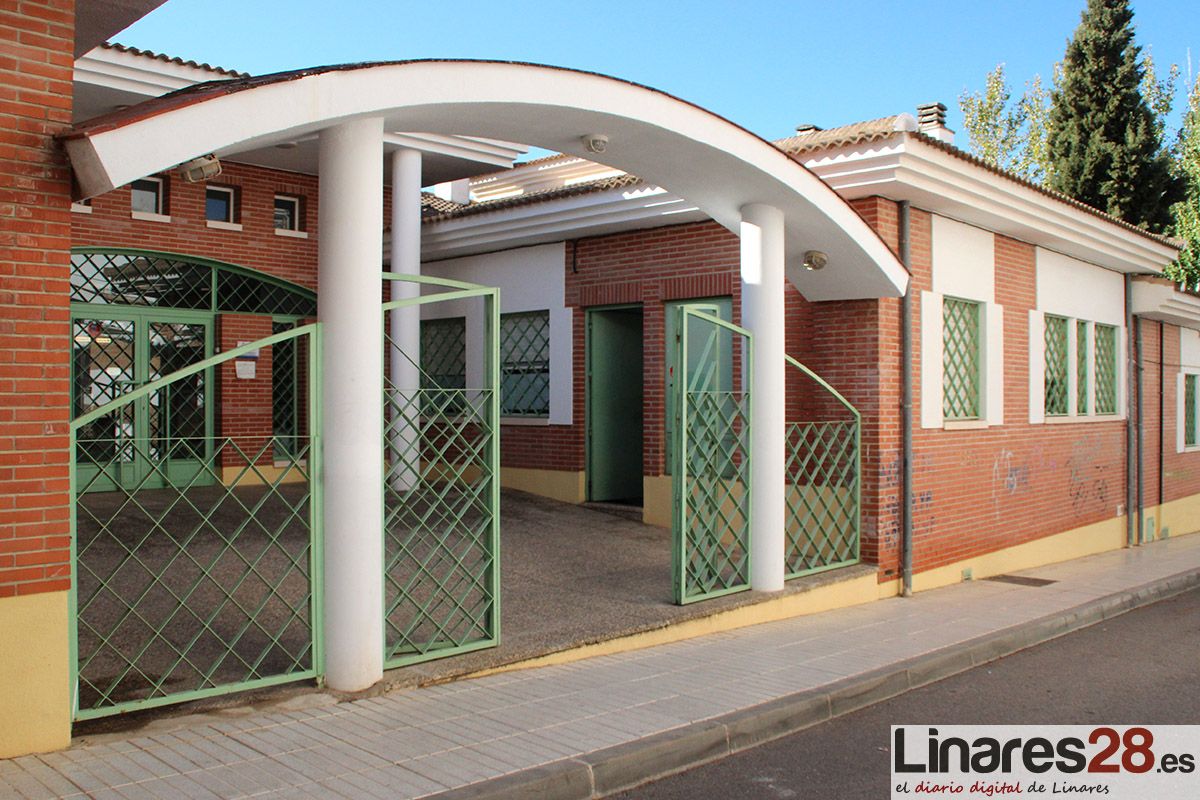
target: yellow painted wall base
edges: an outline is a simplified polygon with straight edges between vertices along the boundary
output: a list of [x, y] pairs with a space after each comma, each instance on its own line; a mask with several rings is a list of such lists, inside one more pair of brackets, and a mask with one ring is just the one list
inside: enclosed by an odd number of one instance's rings
[[501, 467], [501, 486], [531, 493], [568, 503], [581, 503], [586, 501], [585, 476], [584, 472], [505, 467]]
[[1200, 494], [1176, 500], [1152, 508], [1147, 508], [1144, 516], [1147, 521], [1145, 535], [1148, 540], [1152, 540], [1190, 534], [1200, 531]]
[[657, 629], [575, 648], [520, 662], [478, 672], [466, 677], [475, 677], [513, 670], [567, 663], [592, 657], [630, 651], [764, 623], [773, 622], [878, 600], [876, 576], [872, 573], [848, 580], [823, 585], [806, 592], [784, 595], [755, 604], [737, 607], [705, 617], [668, 625]]
[[69, 592], [52, 592], [0, 599], [0, 758], [8, 758], [35, 752], [45, 752], [64, 748], [70, 745], [72, 700], [69, 682]]
[[[915, 574], [913, 578], [913, 591], [917, 592], [958, 583], [964, 579], [964, 570], [970, 570], [972, 580], [1029, 569], [1123, 548], [1127, 545], [1127, 517], [1121, 516]], [[1144, 509], [1146, 541], [1161, 539], [1165, 528], [1171, 537], [1197, 532], [1200, 527], [1200, 494], [1156, 506], [1149, 506]], [[901, 592], [901, 580], [890, 580], [879, 584], [879, 597], [895, 596]]]
[[647, 524], [671, 528], [673, 511], [672, 478], [668, 474], [658, 476], [644, 476], [643, 481], [644, 488], [643, 503], [643, 522]]
[[262, 486], [267, 484], [303, 482], [309, 480], [306, 472], [296, 465], [281, 466], [269, 465], [260, 465], [253, 469], [243, 466], [222, 467], [220, 474], [222, 484], [226, 486]]

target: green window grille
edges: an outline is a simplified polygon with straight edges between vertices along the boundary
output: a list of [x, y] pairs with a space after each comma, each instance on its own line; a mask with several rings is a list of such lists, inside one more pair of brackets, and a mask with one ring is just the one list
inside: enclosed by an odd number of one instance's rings
[[1046, 315], [1045, 320], [1044, 339], [1045, 347], [1044, 404], [1045, 414], [1049, 416], [1059, 416], [1066, 415], [1069, 409], [1068, 332], [1068, 319]]
[[1076, 322], [1076, 371], [1077, 401], [1076, 406], [1077, 414], [1084, 415], [1089, 414], [1089, 400], [1088, 396], [1089, 388], [1088, 349], [1088, 324], [1081, 320]]
[[946, 297], [944, 301], [943, 318], [943, 416], [950, 420], [968, 420], [981, 418], [981, 303]]
[[1117, 414], [1117, 327], [1096, 323], [1095, 328], [1094, 356], [1095, 394], [1095, 410], [1097, 414]]
[[1196, 396], [1197, 374], [1185, 375], [1184, 409], [1184, 445], [1193, 447], [1197, 442], [1197, 417]]
[[[306, 344], [306, 340], [286, 339], [274, 345], [271, 355], [272, 399], [272, 425], [274, 440], [274, 456], [276, 460], [281, 460], [297, 452], [301, 430], [301, 373], [298, 362], [298, 345]], [[297, 322], [275, 320], [272, 324], [272, 334], [280, 334], [298, 327]]]
[[461, 390], [465, 388], [466, 365], [465, 317], [422, 320], [420, 324], [421, 348], [420, 354], [421, 368], [421, 390]]
[[550, 388], [549, 371], [549, 353], [550, 341], [549, 311], [501, 314], [500, 328], [501, 372], [501, 414], [505, 416], [535, 417], [548, 417]]

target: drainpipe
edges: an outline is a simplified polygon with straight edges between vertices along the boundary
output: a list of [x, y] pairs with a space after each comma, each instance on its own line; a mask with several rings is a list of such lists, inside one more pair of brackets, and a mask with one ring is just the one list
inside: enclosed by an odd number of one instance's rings
[[1165, 419], [1164, 415], [1165, 393], [1165, 375], [1164, 322], [1159, 320], [1159, 340], [1158, 344], [1159, 360], [1158, 368], [1159, 376], [1158, 405], [1159, 434], [1158, 455], [1158, 473], [1156, 502], [1159, 507], [1164, 503], [1165, 432]]
[[1140, 317], [1135, 317], [1134, 322], [1136, 327], [1135, 342], [1135, 377], [1137, 404], [1136, 427], [1136, 479], [1137, 541], [1139, 545], [1144, 543], [1144, 484], [1143, 437], [1144, 431], [1143, 408], [1143, 335]]
[[1125, 506], [1127, 525], [1127, 548], [1136, 544], [1134, 508], [1136, 504], [1135, 477], [1135, 449], [1134, 445], [1135, 425], [1132, 403], [1135, 399], [1133, 387], [1136, 357], [1132, 351], [1133, 320], [1131, 296], [1132, 292], [1132, 276], [1127, 272], [1124, 276], [1125, 327], [1127, 332], [1127, 357], [1128, 361], [1126, 395], [1127, 400], [1126, 427], [1126, 499]]
[[902, 597], [912, 597], [912, 483], [913, 441], [912, 418], [913, 396], [912, 349], [912, 301], [913, 285], [911, 277], [910, 202], [905, 200], [899, 202], [898, 241], [900, 260], [909, 272], [910, 278], [901, 303], [901, 342], [902, 392], [901, 403], [902, 461], [901, 488], [902, 498], [900, 509], [902, 538], [901, 548]]

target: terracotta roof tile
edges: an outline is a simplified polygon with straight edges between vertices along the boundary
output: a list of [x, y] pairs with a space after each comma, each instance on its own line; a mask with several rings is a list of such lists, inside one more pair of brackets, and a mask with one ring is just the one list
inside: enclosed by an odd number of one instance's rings
[[825, 130], [815, 129], [776, 141], [775, 145], [789, 154], [794, 154], [854, 144], [859, 144], [888, 137], [900, 131], [916, 131], [916, 120], [909, 114], [900, 114], [868, 121], [854, 123]]
[[124, 45], [114, 42], [106, 42], [100, 46], [105, 49], [148, 58], [160, 61], [229, 76], [235, 78], [247, 77], [248, 73], [241, 72], [190, 60], [185, 60], [179, 57], [173, 57], [152, 51]]
[[467, 207], [463, 204], [442, 198], [434, 194], [427, 192], [421, 192], [421, 203], [423, 215], [427, 216], [453, 213]]

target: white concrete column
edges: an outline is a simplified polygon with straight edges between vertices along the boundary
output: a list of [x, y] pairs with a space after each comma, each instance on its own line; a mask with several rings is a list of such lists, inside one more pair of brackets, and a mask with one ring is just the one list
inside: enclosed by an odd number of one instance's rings
[[325, 564], [324, 601], [324, 643], [327, 683], [334, 689], [352, 691], [368, 688], [383, 676], [383, 537], [382, 308], [380, 273], [383, 229], [382, 118], [369, 118], [341, 123], [320, 133], [319, 176], [318, 316], [324, 328], [322, 389]]
[[[390, 357], [390, 381], [398, 396], [396, 405], [412, 412], [403, 418], [392, 420], [390, 432], [392, 461], [391, 486], [395, 491], [403, 492], [416, 485], [419, 473], [419, 453], [416, 444], [419, 433], [419, 410], [411, 401], [420, 387], [420, 307], [413, 307], [389, 311], [389, 335], [392, 342]], [[421, 229], [421, 181], [422, 157], [419, 151], [401, 148], [393, 152], [391, 158], [392, 195], [391, 216], [391, 272], [419, 276], [421, 269], [420, 243]], [[419, 285], [391, 280], [392, 300], [418, 297], [420, 293]]]
[[778, 208], [761, 204], [749, 204], [741, 208], [742, 220], [740, 228], [742, 326], [753, 333], [754, 355], [751, 390], [752, 400], [751, 435], [751, 585], [754, 590], [775, 591], [784, 588], [785, 510], [785, 369], [784, 353], [784, 217]]

